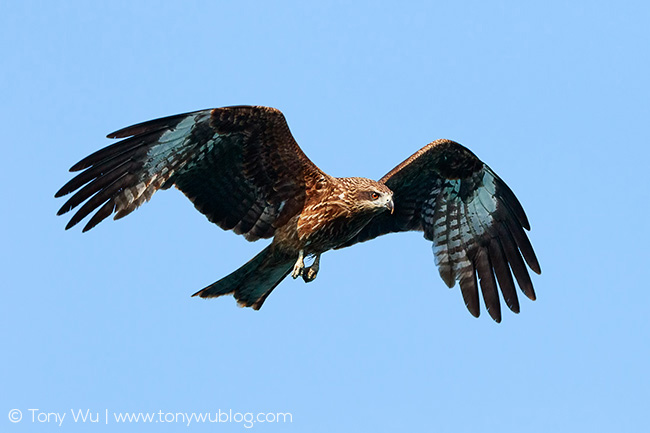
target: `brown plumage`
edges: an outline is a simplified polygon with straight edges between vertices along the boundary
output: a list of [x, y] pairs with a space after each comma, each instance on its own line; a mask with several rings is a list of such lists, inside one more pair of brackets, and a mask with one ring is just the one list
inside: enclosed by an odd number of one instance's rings
[[[524, 260], [533, 271], [540, 273], [539, 265], [524, 230], [530, 230], [527, 218], [517, 199], [501, 179], [466, 148], [450, 140], [437, 140], [424, 147], [377, 182], [363, 178], [334, 178], [324, 173], [307, 158], [295, 141], [281, 112], [269, 107], [237, 106], [198, 111], [155, 120], [128, 127], [107, 136], [124, 139], [94, 153], [74, 165], [70, 171], [82, 171], [58, 191], [56, 198], [76, 191], [58, 212], [59, 216], [80, 205], [65, 229], [70, 228], [95, 211], [82, 231], [87, 231], [113, 213], [115, 219], [125, 216], [150, 199], [156, 190], [177, 186], [209, 220], [225, 230], [233, 230], [250, 241], [273, 237], [271, 244], [238, 270], [195, 294], [205, 298], [233, 294], [241, 305], [259, 309], [269, 294], [289, 273], [308, 282], [316, 277], [322, 252], [352, 245], [387, 233], [412, 230], [423, 231], [425, 238], [432, 241], [436, 260], [442, 278], [450, 288], [459, 280], [464, 301], [472, 315], [479, 316], [477, 275], [486, 306], [496, 322], [501, 320], [497, 280], [507, 305], [515, 312], [520, 311], [512, 274], [528, 298], [536, 299]], [[306, 268], [303, 261], [305, 256], [315, 256], [314, 264]]]

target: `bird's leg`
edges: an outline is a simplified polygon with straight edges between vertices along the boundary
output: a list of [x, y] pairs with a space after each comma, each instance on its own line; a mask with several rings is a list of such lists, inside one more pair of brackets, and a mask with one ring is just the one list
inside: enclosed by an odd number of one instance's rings
[[319, 270], [320, 256], [322, 255], [318, 254], [315, 258], [313, 264], [309, 267], [304, 270], [307, 272], [303, 272], [303, 278], [306, 283], [313, 281], [316, 277]]
[[302, 275], [305, 268], [304, 261], [304, 252], [301, 248], [301, 250], [299, 250], [299, 255], [297, 260], [293, 268], [292, 274], [291, 274], [294, 279], [295, 279]]

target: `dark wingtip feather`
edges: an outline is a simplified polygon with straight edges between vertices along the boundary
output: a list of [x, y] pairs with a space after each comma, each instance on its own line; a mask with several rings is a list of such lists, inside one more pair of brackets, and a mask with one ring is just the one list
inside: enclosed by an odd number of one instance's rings
[[66, 190], [65, 186], [64, 186], [57, 191], [54, 196], [55, 198], [59, 198], [66, 195], [70, 193], [71, 191]]
[[535, 300], [535, 296], [532, 283], [524, 261], [517, 246], [516, 242], [506, 225], [502, 224], [497, 224], [497, 229], [499, 232], [501, 244], [507, 260], [521, 290], [530, 300]]
[[[130, 126], [113, 132], [106, 135], [106, 138], [111, 139], [127, 138], [138, 134], [144, 132], [144, 131], [136, 129], [134, 130], [134, 126]], [[133, 130], [135, 131], [133, 132], [129, 132]]]
[[81, 232], [85, 232], [93, 228], [102, 221], [112, 214], [115, 208], [115, 203], [113, 199], [111, 199], [107, 202], [96, 212], [85, 226]]
[[493, 320], [497, 323], [501, 323], [502, 319], [502, 317], [500, 309], [487, 308], [488, 312]]
[[92, 180], [86, 173], [80, 173], [75, 176], [59, 189], [55, 194], [55, 198], [59, 198], [68, 194], [76, 190], [89, 181]]
[[80, 173], [82, 174], [77, 175], [60, 188], [55, 195], [55, 198], [59, 198], [68, 194], [76, 190], [88, 181], [86, 178], [89, 176], [84, 176], [84, 173]]
[[81, 219], [82, 218], [77, 219], [73, 217], [67, 224], [65, 227], [65, 230], [68, 230], [78, 224]]
[[533, 248], [524, 230], [513, 219], [507, 218], [506, 220], [506, 224], [518, 247], [524, 259], [528, 265], [535, 273], [540, 274], [541, 270], [539, 263]]
[[527, 297], [533, 301], [534, 301], [538, 298], [536, 298], [536, 294], [532, 285], [531, 285], [527, 294], [526, 292]]
[[164, 117], [143, 122], [123, 128], [108, 134], [106, 137], [110, 139], [125, 138], [142, 134], [154, 132], [164, 129], [174, 128], [180, 121], [190, 115], [204, 111], [212, 111], [210, 110], [198, 110], [195, 111]]
[[58, 210], [56, 215], [59, 216], [60, 216], [70, 211], [73, 208], [66, 203]]
[[[92, 164], [88, 162], [89, 157], [86, 157], [72, 166], [69, 170], [69, 172], [75, 172], [83, 170], [91, 166]], [[94, 155], [89, 155], [92, 156]]]
[[513, 212], [523, 228], [529, 231], [531, 229], [529, 221], [523, 207], [513, 192], [506, 183], [500, 179], [500, 192], [504, 202]]
[[515, 313], [520, 313], [520, 307], [514, 281], [502, 248], [501, 244], [498, 239], [492, 237], [489, 246], [490, 261], [500, 287], [503, 298], [509, 309]]
[[[152, 130], [161, 129], [161, 120], [170, 121], [173, 119], [169, 118], [157, 119], [153, 120], [144, 122], [126, 127], [110, 133], [106, 135], [106, 138], [111, 139], [127, 138], [149, 132], [152, 132]], [[167, 126], [168, 122], [165, 122], [163, 128]], [[157, 128], [153, 126], [157, 126]]]
[[70, 171], [72, 172], [84, 170], [93, 165], [97, 162], [97, 156], [105, 152], [108, 147], [104, 148], [92, 153], [71, 167], [70, 166]]
[[501, 321], [501, 311], [496, 280], [493, 271], [493, 269], [488, 252], [487, 247], [480, 247], [477, 252], [474, 261], [475, 268], [479, 278], [481, 290], [486, 308], [491, 316], [497, 323]]
[[468, 278], [462, 278], [459, 282], [463, 299], [468, 310], [473, 316], [478, 318], [480, 315], [480, 308], [478, 294], [478, 285], [475, 272], [472, 277]]
[[530, 231], [530, 224], [522, 205], [514, 193], [506, 183], [490, 168], [486, 166], [486, 168], [496, 181], [497, 194], [503, 200], [501, 200], [510, 210], [515, 217], [526, 230]]

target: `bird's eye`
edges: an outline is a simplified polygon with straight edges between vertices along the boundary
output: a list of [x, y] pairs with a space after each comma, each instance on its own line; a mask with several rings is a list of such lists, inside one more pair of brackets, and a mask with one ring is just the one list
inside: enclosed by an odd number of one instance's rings
[[381, 195], [377, 192], [373, 192], [371, 193], [371, 197], [373, 200], [377, 200], [380, 196]]

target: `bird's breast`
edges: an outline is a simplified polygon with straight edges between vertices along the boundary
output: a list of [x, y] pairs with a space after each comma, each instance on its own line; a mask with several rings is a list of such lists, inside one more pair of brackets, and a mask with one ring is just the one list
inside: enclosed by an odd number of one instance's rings
[[295, 216], [286, 224], [277, 230], [275, 235], [274, 244], [284, 250], [296, 252], [302, 249], [306, 254], [319, 254], [341, 245], [353, 237], [372, 219], [372, 215], [355, 214], [340, 208], [320, 203], [313, 206], [306, 206], [300, 214]]

